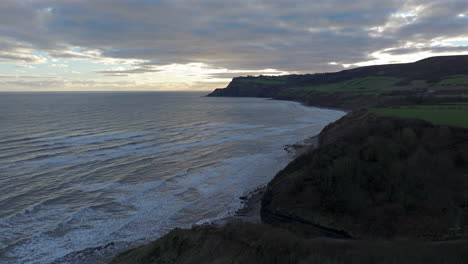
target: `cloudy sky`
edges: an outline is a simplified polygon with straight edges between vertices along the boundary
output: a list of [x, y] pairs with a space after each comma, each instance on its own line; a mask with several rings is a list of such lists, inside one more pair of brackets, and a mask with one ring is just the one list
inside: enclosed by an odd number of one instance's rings
[[468, 1], [464, 0], [355, 0], [294, 1], [290, 0], [206, 0], [0, 0], [0, 91], [37, 90], [208, 90], [226, 85], [233, 76], [245, 75], [329, 72], [357, 66], [397, 62], [409, 62], [435, 55], [468, 54]]

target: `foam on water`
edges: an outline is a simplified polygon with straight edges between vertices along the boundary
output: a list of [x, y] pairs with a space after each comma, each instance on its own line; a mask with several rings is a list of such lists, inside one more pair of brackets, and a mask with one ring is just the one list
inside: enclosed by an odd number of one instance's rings
[[[12, 135], [13, 127], [26, 127], [31, 118], [10, 120], [9, 127], [2, 132], [8, 139], [0, 142], [0, 148], [9, 150], [0, 159], [0, 263], [87, 263], [90, 259], [96, 262], [100, 254], [108, 255], [130, 246], [134, 246], [159, 237], [175, 227], [186, 227], [224, 217], [236, 211], [241, 205], [239, 197], [266, 183], [291, 160], [282, 147], [316, 134], [327, 124], [343, 115], [340, 111], [308, 108], [296, 103], [257, 99], [203, 98], [196, 94], [157, 94], [141, 95], [123, 94], [116, 97], [115, 105], [106, 109], [99, 104], [106, 97], [83, 95], [81, 102], [84, 106], [63, 104], [53, 98], [41, 97], [39, 103], [32, 100], [33, 107], [41, 108], [42, 104], [53, 105], [56, 111], [43, 116], [36, 116], [38, 124], [33, 126], [30, 134]], [[93, 107], [102, 112], [84, 117], [78, 114], [81, 107], [88, 113]], [[121, 109], [119, 104], [124, 97], [131, 109]], [[137, 118], [130, 114], [137, 110], [139, 114]], [[62, 120], [54, 117], [61, 112]], [[70, 101], [80, 102], [80, 96]], [[79, 108], [69, 112], [70, 107]]]
[[[157, 237], [174, 227], [187, 227], [194, 223], [199, 223], [225, 216], [239, 208], [240, 204], [238, 197], [244, 194], [254, 186], [260, 185], [270, 178], [272, 173], [285, 164], [276, 162], [282, 158], [271, 155], [251, 155], [240, 158], [235, 158], [225, 161], [226, 164], [201, 173], [194, 174], [182, 173], [175, 177], [165, 181], [150, 182], [134, 185], [116, 183], [98, 186], [85, 186], [86, 191], [108, 190], [118, 194], [111, 206], [113, 217], [110, 221], [107, 206], [95, 207], [85, 207], [63, 220], [64, 210], [49, 209], [36, 207], [12, 218], [6, 223], [13, 227], [13, 223], [38, 223], [42, 218], [55, 219], [61, 219], [54, 229], [46, 230], [15, 246], [8, 254], [12, 256], [29, 256], [21, 260], [28, 262], [39, 261], [45, 263], [50, 262], [72, 251], [77, 251], [106, 244], [112, 241], [129, 242], [147, 240]], [[183, 212], [188, 209], [200, 213], [191, 216]], [[47, 215], [37, 214], [31, 220], [31, 214], [48, 211]], [[265, 164], [270, 165], [268, 170], [261, 171]], [[15, 233], [19, 231], [11, 227], [10, 232]], [[172, 222], [171, 218], [178, 218], [179, 222]], [[35, 227], [31, 225], [22, 226], [31, 229]], [[242, 177], [231, 177], [237, 175]], [[34, 256], [29, 253], [34, 252]]]

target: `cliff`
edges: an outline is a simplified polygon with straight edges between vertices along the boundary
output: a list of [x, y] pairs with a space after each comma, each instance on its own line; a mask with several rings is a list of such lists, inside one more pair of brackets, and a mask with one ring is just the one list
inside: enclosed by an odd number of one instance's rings
[[433, 125], [427, 122], [416, 120], [381, 117], [367, 111], [357, 111], [326, 127], [319, 136], [320, 147], [313, 151], [294, 160], [269, 183], [262, 202], [262, 221], [272, 225], [284, 227], [302, 235], [311, 236], [324, 235], [343, 238], [350, 237], [360, 239], [416, 239], [441, 240], [467, 236], [468, 220], [468, 179], [465, 174], [468, 169], [468, 129]]
[[[468, 93], [468, 56], [448, 56], [428, 58], [414, 63], [382, 65], [363, 67], [332, 73], [324, 73], [297, 75], [276, 76], [242, 77], [233, 78], [232, 82], [224, 89], [217, 89], [207, 96], [248, 97], [262, 97], [278, 99], [299, 101], [308, 105], [349, 109], [387, 105], [396, 105], [420, 103], [446, 103], [458, 100]], [[466, 97], [464, 101], [468, 101]]]

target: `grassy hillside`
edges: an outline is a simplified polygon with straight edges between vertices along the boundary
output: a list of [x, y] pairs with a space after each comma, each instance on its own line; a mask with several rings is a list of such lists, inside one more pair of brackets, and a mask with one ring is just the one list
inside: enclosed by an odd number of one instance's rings
[[413, 63], [372, 66], [364, 67], [333, 73], [325, 73], [300, 75], [245, 77], [234, 78], [230, 84], [225, 89], [217, 89], [208, 96], [242, 96], [265, 97], [298, 101], [312, 105], [352, 109], [358, 109], [363, 107], [390, 106], [419, 103], [443, 103], [463, 101], [468, 102], [468, 56], [447, 56], [430, 58]]
[[371, 76], [370, 77], [358, 78], [345, 81], [328, 84], [324, 84], [320, 85], [312, 86], [294, 87], [289, 89], [301, 90], [306, 91], [314, 91], [330, 93], [379, 93], [390, 90], [396, 86], [396, 85], [401, 79], [393, 77]]
[[468, 85], [468, 75], [457, 75], [453, 76], [450, 76], [439, 82], [440, 85], [455, 85], [453, 86], [461, 85], [465, 86]]
[[279, 77], [269, 77], [250, 79], [251, 78], [242, 79], [238, 80], [242, 83], [251, 84], [270, 85], [282, 85], [287, 83], [287, 77], [277, 76]]
[[446, 125], [463, 127], [468, 128], [468, 104], [452, 104], [448, 105], [428, 105], [400, 106], [396, 107], [386, 108], [378, 108], [373, 111], [378, 114], [384, 116], [392, 116], [401, 118], [414, 119], [420, 119], [425, 120], [433, 124], [442, 125]]

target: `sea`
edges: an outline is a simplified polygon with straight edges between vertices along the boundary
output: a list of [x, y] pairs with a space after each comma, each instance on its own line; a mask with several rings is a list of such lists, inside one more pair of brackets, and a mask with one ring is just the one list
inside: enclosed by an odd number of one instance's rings
[[103, 261], [116, 252], [156, 239], [176, 227], [189, 227], [195, 224], [202, 224], [231, 215], [241, 206], [240, 197], [265, 184], [294, 158], [283, 149], [286, 144], [292, 144], [317, 134], [328, 124], [344, 115], [343, 111], [309, 107], [293, 102], [254, 98], [237, 98], [205, 97], [206, 93], [194, 92], [73, 92], [63, 93], [53, 92], [21, 93], [0, 92], [0, 263], [87, 263]]

